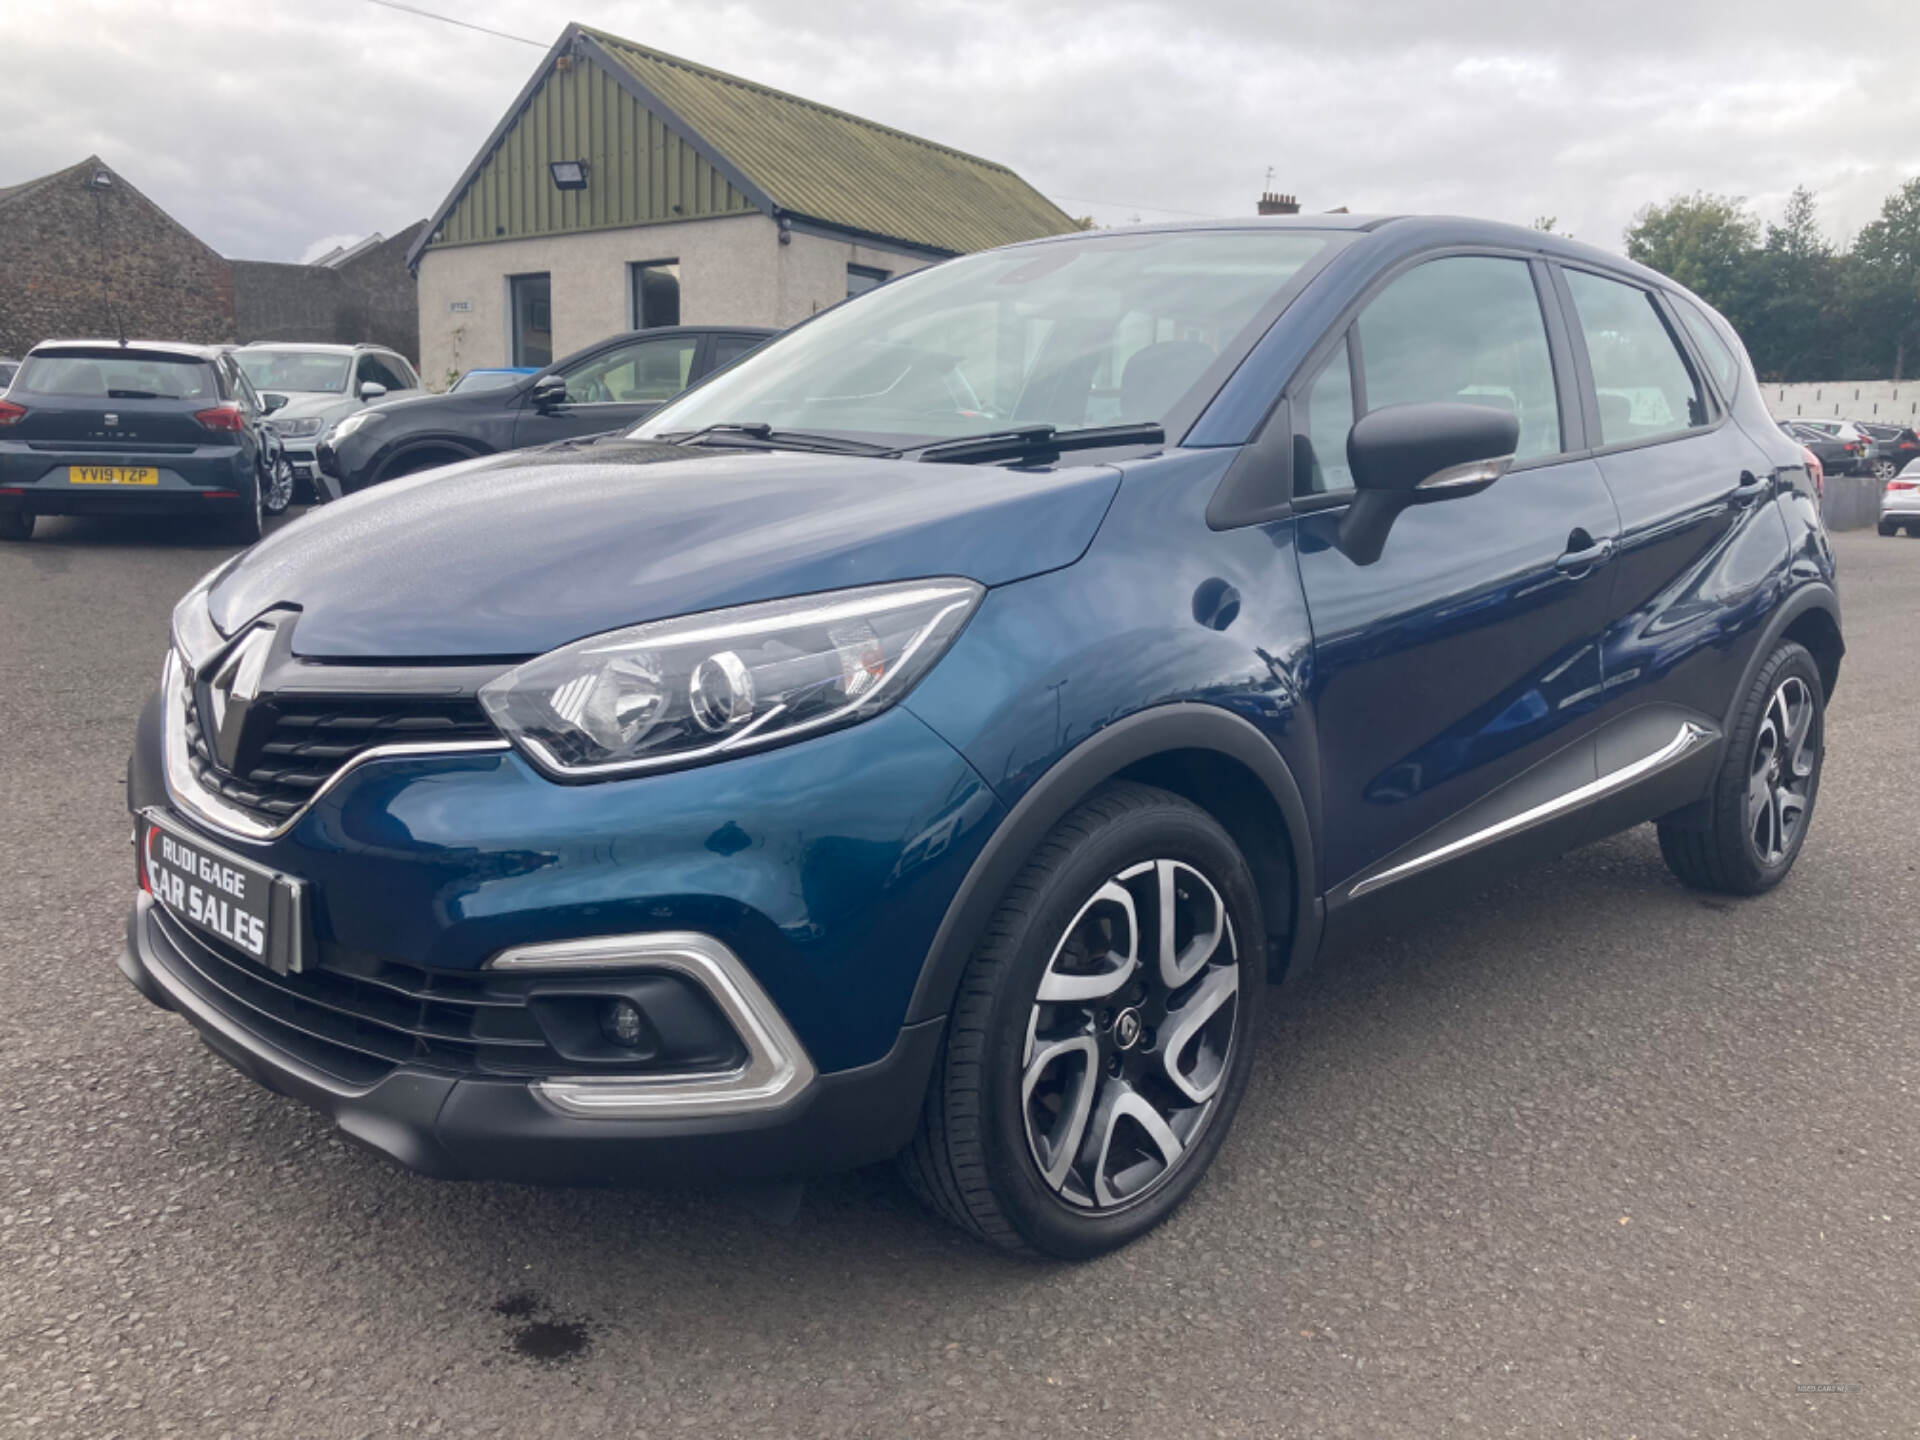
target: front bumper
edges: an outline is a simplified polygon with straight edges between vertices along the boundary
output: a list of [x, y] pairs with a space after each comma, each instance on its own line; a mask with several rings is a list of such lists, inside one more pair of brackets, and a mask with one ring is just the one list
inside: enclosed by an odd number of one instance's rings
[[810, 1079], [779, 1106], [666, 1118], [582, 1117], [547, 1099], [538, 1080], [451, 1074], [426, 1065], [402, 1064], [367, 1086], [348, 1084], [309, 1065], [248, 1018], [245, 1008], [196, 979], [194, 965], [150, 898], [141, 894], [130, 917], [120, 969], [149, 1001], [183, 1015], [215, 1053], [264, 1087], [296, 1099], [326, 1115], [347, 1135], [417, 1172], [440, 1177], [548, 1184], [634, 1184], [646, 1182], [783, 1178], [836, 1171], [878, 1161], [898, 1151], [912, 1135], [940, 1039], [941, 1021], [904, 1027], [889, 1052], [873, 1064]]

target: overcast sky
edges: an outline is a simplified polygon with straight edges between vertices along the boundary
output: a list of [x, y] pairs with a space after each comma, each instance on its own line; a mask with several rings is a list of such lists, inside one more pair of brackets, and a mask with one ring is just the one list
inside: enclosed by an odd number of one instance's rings
[[[1107, 223], [1248, 214], [1268, 177], [1311, 210], [1442, 211], [1526, 222], [1547, 214], [1581, 238], [1613, 248], [1639, 205], [1695, 188], [1747, 196], [1762, 218], [1775, 218], [1796, 182], [1817, 190], [1828, 231], [1843, 238], [1876, 214], [1883, 195], [1920, 170], [1920, 2], [1908, 0], [1594, 0], [1139, 0], [743, 0], [711, 5], [692, 0], [407, 0], [550, 45], [567, 17], [1002, 161], [1070, 211]], [[389, 233], [434, 210], [541, 58], [536, 48], [349, 0], [6, 0], [0, 103], [0, 186], [100, 155], [214, 247], [235, 258], [298, 259], [376, 229]]]

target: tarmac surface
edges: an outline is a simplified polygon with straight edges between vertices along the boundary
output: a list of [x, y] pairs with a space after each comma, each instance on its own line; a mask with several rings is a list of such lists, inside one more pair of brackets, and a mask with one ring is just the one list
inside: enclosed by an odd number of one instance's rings
[[159, 671], [173, 599], [227, 551], [180, 525], [43, 520], [35, 541], [0, 548], [0, 735], [8, 736], [0, 853], [0, 1436], [660, 1436], [1599, 1437], [1910, 1436], [1920, 1430], [1920, 876], [1920, 541], [1839, 534], [1848, 645], [1813, 829], [1793, 877], [1769, 896], [1741, 903], [1683, 891], [1665, 871], [1647, 826], [1561, 859], [1335, 958], [1268, 1015], [1252, 1088], [1214, 1173], [1173, 1221], [1123, 1253], [1079, 1268], [1011, 1263], [928, 1217], [887, 1169], [812, 1184], [792, 1224], [771, 1224], [728, 1193], [553, 1191], [421, 1180], [342, 1140], [311, 1112], [250, 1084], [127, 986], [114, 965], [134, 887], [121, 782], [134, 718]]

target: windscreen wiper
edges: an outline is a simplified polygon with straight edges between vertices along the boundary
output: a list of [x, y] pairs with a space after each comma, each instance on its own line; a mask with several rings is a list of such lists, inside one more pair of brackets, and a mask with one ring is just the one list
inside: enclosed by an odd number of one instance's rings
[[769, 448], [780, 448], [861, 455], [890, 456], [896, 453], [895, 447], [826, 434], [799, 431], [779, 430], [764, 422], [720, 422], [686, 433], [656, 437], [668, 443], [679, 445], [695, 445], [709, 439], [742, 440]]
[[1027, 425], [905, 448], [897, 453], [907, 457], [940, 463], [970, 463], [1012, 459], [1027, 459], [1066, 451], [1126, 445], [1165, 443], [1164, 429], [1158, 422], [1141, 422], [1118, 425], [1060, 430], [1048, 424]]

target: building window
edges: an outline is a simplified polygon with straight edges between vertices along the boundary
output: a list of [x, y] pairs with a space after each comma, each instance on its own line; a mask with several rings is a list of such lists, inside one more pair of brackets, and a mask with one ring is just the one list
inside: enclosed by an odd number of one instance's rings
[[680, 267], [678, 259], [669, 259], [630, 264], [632, 324], [635, 329], [680, 325]]
[[875, 288], [888, 280], [891, 272], [879, 268], [850, 264], [847, 267], [847, 298], [852, 298]]
[[508, 278], [510, 297], [510, 341], [511, 363], [517, 366], [545, 367], [553, 361], [553, 346], [549, 273], [514, 275]]

